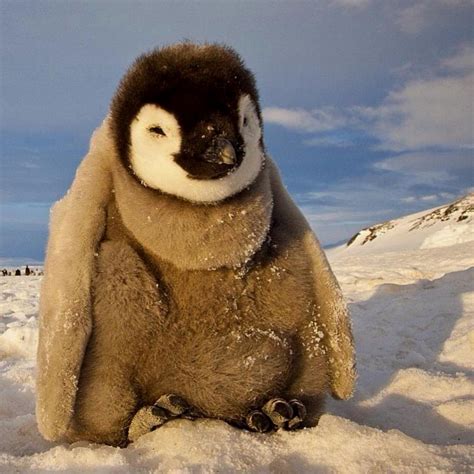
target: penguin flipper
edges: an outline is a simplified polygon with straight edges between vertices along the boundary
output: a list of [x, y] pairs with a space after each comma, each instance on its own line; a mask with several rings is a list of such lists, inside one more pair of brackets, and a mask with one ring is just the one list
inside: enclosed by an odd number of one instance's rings
[[42, 283], [40, 300], [39, 339], [37, 355], [37, 388], [36, 413], [39, 429], [45, 438], [51, 440], [63, 440], [71, 423], [82, 362], [92, 328], [91, 305], [91, 285], [95, 253], [104, 233], [106, 218], [106, 209], [111, 193], [111, 181], [108, 162], [113, 150], [107, 124], [105, 123], [92, 135], [90, 150], [79, 167], [72, 185], [65, 197], [56, 203], [51, 211], [50, 232], [45, 263], [45, 275]]
[[274, 204], [274, 218], [287, 228], [287, 234], [298, 241], [298, 245], [310, 260], [312, 268], [314, 287], [314, 296], [318, 306], [318, 321], [324, 333], [324, 340], [326, 345], [330, 387], [333, 397], [339, 399], [349, 399], [353, 392], [356, 378], [355, 359], [355, 353], [349, 312], [345, 303], [341, 290], [322, 249], [317, 239], [305, 218], [284, 187], [275, 164], [267, 157], [267, 164], [270, 168], [271, 181]]

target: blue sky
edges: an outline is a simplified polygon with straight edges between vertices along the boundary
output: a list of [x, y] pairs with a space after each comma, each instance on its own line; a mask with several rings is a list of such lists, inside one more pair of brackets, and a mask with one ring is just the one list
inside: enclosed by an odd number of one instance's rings
[[0, 256], [43, 258], [50, 205], [65, 193], [86, 150], [91, 133], [104, 117], [118, 81], [135, 57], [148, 49], [186, 39], [228, 43], [238, 51], [255, 74], [264, 111], [266, 147], [282, 169], [285, 182], [324, 244], [345, 240], [365, 225], [442, 204], [473, 189], [473, 82], [474, 60], [473, 35], [474, 6], [471, 0], [383, 0], [183, 1], [46, 1], [0, 0], [0, 42], [1, 54], [0, 107], [1, 153]]

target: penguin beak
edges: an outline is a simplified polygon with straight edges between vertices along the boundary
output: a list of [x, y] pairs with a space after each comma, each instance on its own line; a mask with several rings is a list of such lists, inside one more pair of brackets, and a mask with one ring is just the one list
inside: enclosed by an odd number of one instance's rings
[[234, 147], [230, 141], [224, 138], [218, 137], [220, 138], [215, 139], [212, 145], [208, 148], [203, 157], [205, 161], [210, 163], [221, 164], [229, 166], [234, 166], [237, 160], [236, 153]]

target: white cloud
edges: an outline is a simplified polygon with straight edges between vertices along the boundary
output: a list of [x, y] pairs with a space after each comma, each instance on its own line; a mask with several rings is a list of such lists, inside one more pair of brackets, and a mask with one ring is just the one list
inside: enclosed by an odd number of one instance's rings
[[474, 111], [473, 107], [474, 85], [474, 48], [470, 45], [462, 45], [453, 55], [440, 61], [438, 72], [426, 77], [408, 81], [400, 88], [389, 93], [381, 105], [369, 108], [356, 108], [361, 117], [365, 117], [367, 130], [379, 139], [383, 148], [391, 150], [415, 150], [429, 147], [452, 148], [473, 148], [473, 123]]
[[449, 70], [461, 72], [468, 72], [474, 70], [474, 46], [463, 44], [458, 50], [452, 57], [446, 58], [441, 61], [441, 66]]
[[463, 46], [452, 56], [440, 61], [437, 72], [415, 80], [409, 80], [401, 87], [388, 93], [386, 97], [379, 105], [371, 107], [356, 106], [338, 110], [332, 106], [312, 110], [271, 107], [264, 109], [264, 117], [267, 122], [281, 125], [287, 128], [308, 133], [326, 133], [326, 135], [306, 139], [305, 144], [312, 146], [347, 146], [346, 141], [334, 138], [334, 131], [350, 129], [373, 136], [380, 142], [379, 148], [394, 151], [409, 151], [438, 148], [445, 149], [468, 149], [473, 147], [473, 136], [474, 58], [474, 48], [470, 46]]
[[420, 197], [420, 201], [426, 202], [430, 202], [437, 201], [439, 198], [440, 197], [436, 194], [430, 194], [427, 196], [422, 196]]
[[396, 172], [405, 175], [412, 183], [419, 182], [445, 182], [450, 180], [454, 173], [472, 172], [473, 168], [473, 160], [471, 155], [467, 153], [461, 153], [457, 154], [452, 152], [446, 153], [418, 152], [416, 153], [406, 153], [374, 163], [373, 167], [377, 170]]
[[429, 26], [442, 22], [446, 14], [455, 7], [468, 5], [472, 5], [472, 0], [417, 0], [411, 2], [411, 4], [400, 9], [395, 15], [395, 23], [402, 32], [409, 34], [417, 34]]
[[344, 126], [346, 121], [342, 114], [331, 107], [315, 109], [309, 111], [301, 108], [290, 109], [278, 107], [268, 107], [263, 109], [263, 115], [265, 122], [277, 124], [285, 127], [291, 129], [304, 132], [319, 132], [332, 130]]
[[437, 194], [431, 194], [433, 195], [428, 195], [422, 196], [421, 195], [420, 200], [426, 202], [430, 202], [437, 201], [439, 198]]
[[451, 193], [442, 192], [434, 194], [417, 196], [412, 196], [401, 198], [401, 202], [409, 204], [420, 202], [435, 202], [446, 203], [455, 199], [456, 195]]
[[355, 145], [352, 141], [348, 139], [340, 137], [328, 136], [323, 137], [315, 137], [304, 141], [303, 143], [308, 146], [316, 146], [329, 147], [344, 148], [349, 147]]
[[472, 145], [473, 133], [473, 112], [472, 99], [474, 91], [474, 74], [470, 73], [462, 76], [438, 77], [408, 82], [404, 87], [399, 90], [391, 92], [380, 106], [371, 108], [358, 108], [359, 113], [372, 123], [372, 132], [381, 142], [386, 149], [398, 150], [417, 149], [428, 147], [446, 147], [453, 148], [468, 147]]
[[364, 7], [371, 3], [371, 0], [332, 0], [331, 3], [335, 5], [338, 5], [346, 7], [355, 7], [359, 8], [360, 7]]

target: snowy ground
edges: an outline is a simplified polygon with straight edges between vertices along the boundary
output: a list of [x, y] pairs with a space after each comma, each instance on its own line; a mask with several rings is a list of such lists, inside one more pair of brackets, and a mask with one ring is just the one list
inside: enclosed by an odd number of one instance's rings
[[147, 435], [125, 449], [81, 443], [70, 445], [54, 445], [43, 440], [37, 431], [34, 415], [34, 380], [38, 301], [40, 277], [0, 277], [0, 472], [47, 472], [54, 470], [65, 472], [236, 472], [472, 472], [474, 461], [474, 267], [474, 247], [472, 242], [446, 247], [359, 256], [336, 251], [329, 256], [351, 307], [358, 354], [359, 381], [356, 396], [349, 402], [330, 401], [318, 427], [294, 433], [283, 432], [272, 435], [260, 435], [240, 431], [220, 422], [205, 420], [197, 422], [175, 421]]

